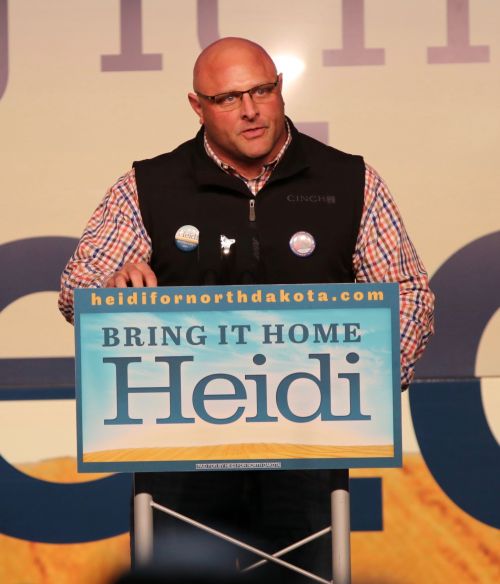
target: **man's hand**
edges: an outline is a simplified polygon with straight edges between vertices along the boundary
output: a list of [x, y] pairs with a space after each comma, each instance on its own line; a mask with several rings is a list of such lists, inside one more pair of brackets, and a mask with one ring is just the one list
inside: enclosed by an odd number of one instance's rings
[[129, 286], [136, 287], [157, 287], [157, 280], [156, 276], [148, 264], [144, 262], [138, 263], [127, 263], [123, 265], [121, 269], [114, 273], [105, 283], [105, 288], [125, 288]]

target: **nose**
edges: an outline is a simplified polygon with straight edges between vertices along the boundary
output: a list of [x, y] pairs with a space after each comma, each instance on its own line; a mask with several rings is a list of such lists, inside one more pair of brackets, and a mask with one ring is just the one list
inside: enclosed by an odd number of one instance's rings
[[251, 120], [258, 116], [259, 112], [258, 108], [253, 99], [249, 93], [244, 93], [241, 97], [240, 113], [241, 117], [247, 119]]

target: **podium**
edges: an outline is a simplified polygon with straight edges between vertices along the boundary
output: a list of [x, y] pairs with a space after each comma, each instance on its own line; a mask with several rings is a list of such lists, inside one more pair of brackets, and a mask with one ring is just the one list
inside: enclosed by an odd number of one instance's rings
[[[152, 509], [168, 514], [260, 556], [252, 570], [269, 561], [301, 573], [305, 572], [281, 558], [285, 553], [332, 531], [333, 583], [350, 583], [349, 468], [401, 466], [400, 370], [399, 355], [399, 295], [398, 284], [303, 284], [75, 290], [75, 309], [78, 464], [79, 472], [229, 472], [264, 470], [330, 469], [335, 479], [331, 496], [332, 524], [285, 549], [269, 554], [155, 502], [149, 493], [138, 493], [135, 499], [136, 561], [143, 564], [152, 558]], [[314, 581], [329, 582], [312, 573], [304, 573]]]

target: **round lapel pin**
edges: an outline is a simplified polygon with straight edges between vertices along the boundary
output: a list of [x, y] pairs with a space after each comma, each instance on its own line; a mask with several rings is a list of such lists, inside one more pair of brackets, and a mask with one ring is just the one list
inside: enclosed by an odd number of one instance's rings
[[195, 227], [191, 225], [185, 225], [180, 227], [175, 234], [175, 243], [177, 248], [182, 251], [189, 252], [194, 250], [198, 247], [199, 241], [199, 230]]
[[305, 231], [299, 231], [292, 236], [289, 242], [290, 250], [296, 255], [300, 257], [306, 257], [311, 255], [316, 247], [316, 243], [314, 237], [309, 233]]

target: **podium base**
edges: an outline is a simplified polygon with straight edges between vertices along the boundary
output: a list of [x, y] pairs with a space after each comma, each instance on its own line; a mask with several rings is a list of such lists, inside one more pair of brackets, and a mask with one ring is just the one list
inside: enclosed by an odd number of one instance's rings
[[272, 554], [267, 553], [260, 549], [180, 513], [168, 507], [155, 502], [151, 494], [144, 492], [136, 494], [134, 498], [135, 559], [137, 566], [143, 567], [149, 565], [153, 560], [153, 508], [189, 525], [256, 555], [263, 559], [239, 570], [242, 573], [247, 573], [257, 569], [269, 563], [275, 564], [299, 574], [313, 581], [328, 584], [332, 582], [282, 559], [284, 555], [325, 535], [332, 532], [332, 571], [334, 584], [351, 584], [350, 537], [350, 514], [349, 471], [345, 469], [332, 471], [331, 512], [331, 525], [308, 536]]

